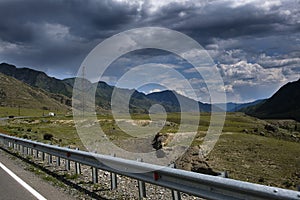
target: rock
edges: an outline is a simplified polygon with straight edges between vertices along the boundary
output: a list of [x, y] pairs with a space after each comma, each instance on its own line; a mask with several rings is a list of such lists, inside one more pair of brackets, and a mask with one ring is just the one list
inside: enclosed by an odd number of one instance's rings
[[258, 182], [263, 183], [264, 182], [264, 178], [262, 177], [261, 176], [258, 180]]
[[213, 170], [206, 161], [205, 157], [199, 155], [199, 147], [191, 147], [185, 152], [186, 153], [176, 160], [176, 164], [177, 168], [189, 171], [191, 171], [204, 174], [213, 175], [217, 176], [220, 173], [213, 171]]
[[265, 136], [265, 133], [261, 131], [260, 134], [261, 136]]
[[156, 154], [157, 158], [162, 158], [166, 156], [165, 152], [161, 149], [160, 149], [156, 151]]
[[249, 133], [248, 129], [244, 129], [243, 132], [245, 133]]
[[161, 149], [168, 144], [168, 143], [172, 138], [170, 134], [166, 134], [165, 132], [165, 134], [158, 132], [160, 133], [157, 133], [152, 141], [152, 147], [157, 150]]
[[213, 171], [206, 162], [199, 162], [191, 168], [191, 171], [204, 174], [212, 175], [216, 176], [220, 174], [218, 173]]
[[266, 124], [264, 128], [268, 131], [275, 132], [279, 129], [275, 126], [270, 124]]

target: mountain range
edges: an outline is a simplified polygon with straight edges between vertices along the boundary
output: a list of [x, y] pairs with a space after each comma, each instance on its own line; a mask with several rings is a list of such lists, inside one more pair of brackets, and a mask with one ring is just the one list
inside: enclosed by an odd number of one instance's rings
[[[68, 106], [71, 106], [70, 100], [71, 100], [75, 78], [70, 78], [62, 80], [51, 77], [49, 77], [46, 73], [27, 68], [17, 68], [16, 66], [5, 63], [1, 63], [0, 66], [0, 73], [1, 73], [7, 76], [12, 77], [30, 86], [33, 90], [36, 89], [42, 90], [52, 95], [56, 94], [63, 98], [62, 102]], [[180, 112], [180, 108], [179, 101], [187, 108], [186, 111], [194, 112], [199, 110], [187, 109], [193, 105], [198, 104], [200, 111], [205, 112], [209, 112], [211, 108], [210, 104], [201, 103], [189, 98], [176, 93], [176, 92], [167, 90], [165, 91], [153, 93], [147, 95], [136, 90], [133, 91], [128, 89], [124, 89], [118, 88], [118, 91], [121, 91], [121, 94], [132, 94], [130, 101], [129, 107], [131, 112], [138, 113], [147, 113], [150, 107], [155, 104], [159, 104], [163, 106], [167, 112]], [[86, 87], [94, 86], [95, 83], [97, 88], [95, 96], [96, 104], [100, 109], [105, 110], [110, 110], [111, 97], [114, 87], [107, 84], [105, 82], [91, 83], [87, 81], [86, 83], [91, 85]]]
[[[21, 104], [29, 106], [33, 104], [42, 107], [70, 108], [74, 82], [76, 78], [70, 78], [61, 80], [53, 77], [49, 77], [46, 73], [27, 68], [18, 68], [15, 66], [3, 62], [0, 66], [1, 81], [0, 90], [0, 106], [12, 106]], [[259, 100], [248, 103], [237, 103], [215, 104], [214, 110], [220, 110], [226, 105], [226, 111], [232, 112], [241, 111], [253, 116], [261, 118], [288, 118], [300, 120], [300, 78], [298, 81], [289, 83], [280, 88], [271, 98]], [[132, 94], [129, 104], [130, 112], [137, 113], [147, 113], [150, 107], [155, 104], [159, 104], [163, 106], [167, 112], [180, 112], [180, 107], [179, 100], [184, 106], [186, 111], [194, 112], [199, 110], [189, 109], [190, 105], [198, 104], [201, 112], [211, 112], [212, 104], [199, 102], [169, 90], [147, 94], [142, 93], [136, 90], [133, 90], [117, 88], [121, 95], [127, 95]], [[100, 110], [110, 110], [111, 95], [115, 87], [101, 81], [97, 83], [86, 83], [97, 87], [95, 96], [96, 104]], [[17, 100], [16, 94], [18, 98], [28, 99], [31, 102], [41, 102], [39, 103], [31, 103], [27, 105], [25, 101]], [[17, 90], [14, 88], [20, 88], [16, 91], [22, 90], [23, 92], [18, 94], [9, 92]], [[27, 97], [26, 94], [33, 94]], [[9, 88], [7, 83], [11, 83]]]

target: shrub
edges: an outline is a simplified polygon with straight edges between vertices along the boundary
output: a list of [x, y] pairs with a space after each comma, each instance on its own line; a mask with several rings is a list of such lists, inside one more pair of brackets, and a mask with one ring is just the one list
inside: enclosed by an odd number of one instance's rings
[[22, 138], [27, 139], [29, 138], [28, 135], [26, 135], [26, 134], [22, 136]]
[[44, 140], [51, 140], [53, 137], [53, 135], [48, 133], [47, 133], [43, 135]]

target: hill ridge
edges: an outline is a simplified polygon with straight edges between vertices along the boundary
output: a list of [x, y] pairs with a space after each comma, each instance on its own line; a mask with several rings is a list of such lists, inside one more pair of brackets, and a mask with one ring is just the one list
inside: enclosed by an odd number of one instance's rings
[[[147, 94], [134, 90], [132, 97], [130, 101], [130, 112], [138, 112], [147, 113], [152, 104], [160, 104], [165, 107], [166, 112], [180, 112], [181, 110], [179, 103], [177, 99], [178, 97], [186, 109], [183, 110], [194, 112], [211, 112], [212, 105], [208, 103], [203, 103], [182, 95], [170, 90], [164, 90], [164, 91]], [[43, 72], [28, 68], [18, 68], [13, 65], [5, 63], [0, 63], [0, 72], [17, 79], [33, 87], [39, 88], [44, 90], [52, 94], [56, 94], [66, 96], [72, 98], [73, 86], [75, 78], [69, 78], [61, 80], [54, 77], [50, 77], [44, 72]], [[110, 106], [111, 96], [112, 92], [115, 87], [108, 84], [102, 81], [96, 83], [89, 83], [92, 84], [97, 84], [96, 99], [96, 103], [101, 109], [110, 110]], [[226, 106], [217, 104], [213, 106], [214, 111], [225, 111], [221, 109]], [[244, 107], [249, 104], [249, 106], [256, 103], [250, 102], [251, 103], [239, 104], [235, 104], [240, 108]], [[123, 93], [127, 93], [131, 92], [129, 89], [119, 88]], [[199, 109], [196, 110], [188, 108], [189, 106], [195, 108], [195, 106], [191, 106], [198, 103]], [[225, 104], [228, 108], [226, 111], [237, 111], [229, 108], [230, 102]], [[65, 104], [70, 105], [72, 104], [69, 101]], [[56, 96], [57, 100], [62, 99]]]
[[43, 90], [38, 88], [34, 88], [31, 86], [23, 82], [18, 80], [13, 77], [8, 76], [0, 72], [0, 106], [5, 107], [14, 107], [31, 108], [35, 108], [47, 110], [68, 110], [68, 106], [66, 104], [67, 98], [61, 95], [49, 93]]
[[245, 112], [250, 115], [261, 118], [288, 119], [293, 119], [299, 121], [300, 121], [300, 78], [299, 80], [291, 82], [288, 83], [283, 86], [275, 93], [268, 99], [255, 107], [249, 107]]

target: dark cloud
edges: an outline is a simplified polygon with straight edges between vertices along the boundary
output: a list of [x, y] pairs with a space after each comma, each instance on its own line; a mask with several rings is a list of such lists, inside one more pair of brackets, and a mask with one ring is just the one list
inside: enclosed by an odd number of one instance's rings
[[[72, 68], [75, 72], [81, 62], [89, 51], [102, 40], [124, 29], [135, 17], [136, 10], [134, 6], [131, 7], [112, 1], [36, 1], [36, 0], [18, 1], [0, 1], [0, 43], [4, 51], [0, 54], [2, 61], [10, 62], [19, 66], [39, 67], [44, 71], [50, 68], [54, 68], [58, 69], [63, 68], [68, 69]], [[13, 49], [8, 47], [14, 46]]]
[[[99, 36], [106, 37], [110, 30], [115, 30], [119, 31], [120, 27], [129, 23], [135, 18], [136, 13], [136, 9], [133, 7], [124, 6], [123, 4], [115, 3], [112, 1], [102, 0], [104, 1], [81, 0], [69, 1], [65, 0], [55, 1], [47, 1], [27, 0], [26, 3], [23, 1], [11, 1], [2, 1], [0, 8], [0, 24], [7, 29], [1, 29], [3, 33], [13, 33], [12, 36], [19, 36], [15, 34], [22, 34], [24, 30], [30, 32], [34, 35], [44, 23], [55, 24], [60, 24], [70, 28], [70, 32], [72, 35], [81, 37], [85, 39], [92, 39], [99, 38]], [[17, 41], [20, 37], [12, 37]]]
[[[241, 1], [229, 0], [205, 0], [201, 1], [187, 0], [182, 1], [176, 0], [172, 1], [152, 0], [145, 1], [135, 0], [128, 1], [122, 0], [59, 0], [53, 1], [47, 0], [43, 1], [33, 0], [1, 0], [0, 5], [0, 60], [21, 66], [33, 67], [53, 74], [61, 78], [76, 74], [78, 68], [85, 57], [98, 43], [115, 34], [128, 29], [146, 26], [161, 26], [180, 31], [190, 36], [206, 47], [216, 62], [224, 66], [230, 66], [241, 71], [250, 66], [259, 66], [263, 69], [282, 68], [282, 72], [287, 80], [291, 77], [295, 78], [294, 73], [299, 72], [299, 56], [300, 42], [299, 38], [300, 22], [299, 0], [270, 0], [266, 1], [252, 0]], [[139, 64], [155, 56], [154, 62], [164, 59], [168, 61], [171, 55], [145, 51], [126, 57], [126, 64]], [[229, 82], [237, 77], [231, 76], [227, 81], [229, 89], [235, 88]], [[251, 82], [242, 76], [244, 83]]]
[[[242, 5], [243, 6], [233, 7], [234, 1], [212, 1], [212, 3], [208, 3], [201, 8], [193, 6], [193, 1], [191, 1], [184, 6], [178, 3], [174, 3], [162, 8], [160, 12], [154, 14], [154, 16], [150, 16], [152, 24], [162, 24], [165, 26], [181, 31], [185, 32], [205, 43], [211, 38], [215, 37], [220, 38], [230, 38], [244, 36], [260, 36], [287, 33], [296, 32], [294, 24], [291, 25], [291, 19], [294, 15], [289, 16], [281, 12], [282, 6], [277, 6], [275, 5], [270, 8], [263, 7], [265, 5], [255, 3]], [[184, 13], [181, 18], [180, 13]]]

